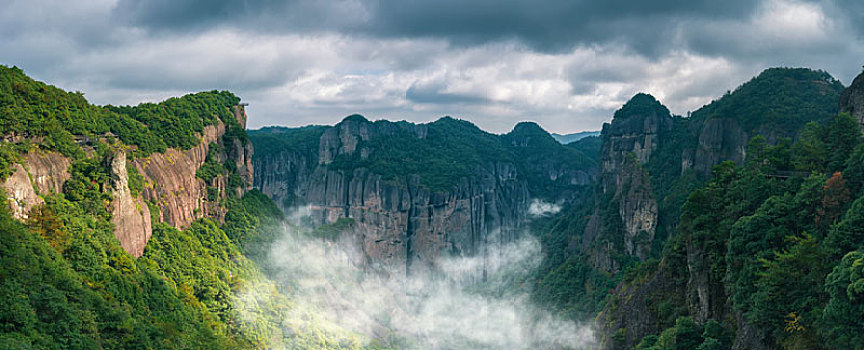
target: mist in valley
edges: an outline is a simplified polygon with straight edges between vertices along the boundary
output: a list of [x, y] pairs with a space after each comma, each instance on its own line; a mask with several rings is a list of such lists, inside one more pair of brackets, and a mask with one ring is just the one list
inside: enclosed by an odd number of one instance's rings
[[237, 302], [252, 313], [276, 312], [281, 314], [283, 335], [287, 340], [274, 343], [276, 347], [295, 348], [313, 347], [342, 348], [452, 349], [586, 349], [594, 345], [594, 334], [590, 322], [579, 323], [559, 317], [532, 304], [529, 297], [532, 274], [542, 261], [539, 241], [526, 232], [520, 240], [497, 245], [487, 253], [471, 257], [443, 257], [436, 261], [434, 268], [406, 276], [405, 269], [373, 263], [363, 252], [358, 238], [346, 231], [336, 237], [319, 237], [313, 228], [299, 224], [309, 213], [308, 208], [298, 208], [291, 211], [283, 232], [270, 248], [266, 263], [271, 269], [269, 275], [276, 287], [290, 298], [290, 307], [278, 310], [260, 310], [280, 304], [267, 300], [272, 284], [252, 285], [242, 292]]

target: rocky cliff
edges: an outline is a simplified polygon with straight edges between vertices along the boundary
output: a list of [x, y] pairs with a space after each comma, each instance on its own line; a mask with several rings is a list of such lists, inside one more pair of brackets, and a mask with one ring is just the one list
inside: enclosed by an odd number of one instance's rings
[[126, 152], [118, 151], [110, 158], [110, 166], [112, 177], [112, 193], [113, 199], [111, 203], [112, 222], [115, 226], [114, 234], [125, 250], [134, 256], [140, 256], [143, 252], [147, 242], [152, 235], [151, 213], [147, 204], [143, 198], [133, 196], [129, 187], [129, 173], [128, 175]]
[[[118, 180], [115, 188], [116, 204], [114, 215], [118, 229], [115, 233], [125, 249], [137, 257], [142, 253], [150, 234], [150, 215], [145, 202], [154, 203], [159, 210], [158, 215], [159, 219], [177, 228], [184, 228], [199, 218], [210, 217], [219, 221], [223, 220], [226, 209], [219, 202], [228, 197], [227, 191], [235, 191], [236, 196], [242, 196], [252, 185], [252, 144], [237, 138], [225, 138], [226, 126], [222, 121], [217, 119], [215, 124], [205, 127], [198, 145], [188, 150], [170, 149], [163, 153], [154, 153], [148, 157], [135, 159], [133, 163], [143, 177], [144, 188], [141, 197], [135, 200], [134, 212], [123, 189], [124, 169], [112, 162], [112, 169], [119, 169], [115, 173]], [[230, 162], [235, 165], [236, 173], [241, 180], [236, 187], [229, 186], [229, 176], [217, 176], [208, 182], [198, 176], [197, 172], [204, 164], [211, 152], [216, 154], [216, 161], [220, 163]], [[238, 126], [245, 129], [246, 115], [243, 106], [234, 106], [232, 115], [238, 120]], [[115, 157], [115, 162], [126, 158], [122, 156]], [[216, 193], [215, 197], [207, 191]]]
[[583, 246], [590, 247], [594, 263], [598, 268], [608, 271], [618, 271], [621, 263], [612, 258], [622, 252], [629, 256], [636, 256], [642, 259], [647, 257], [656, 232], [658, 217], [657, 201], [648, 174], [643, 168], [652, 158], [664, 141], [672, 126], [672, 118], [668, 110], [650, 95], [638, 94], [616, 113], [611, 123], [604, 124], [601, 134], [602, 143], [599, 157], [601, 168], [598, 196], [611, 203], [605, 208], [597, 208], [594, 213], [594, 222], [604, 222], [603, 227], [590, 227], [589, 240], [583, 240]]
[[56, 152], [46, 151], [30, 151], [21, 156], [21, 163], [14, 164], [14, 172], [2, 183], [7, 195], [15, 218], [26, 219], [30, 210], [34, 206], [44, 202], [40, 195], [62, 192], [63, 184], [70, 176], [68, 168], [72, 160]]
[[495, 248], [520, 236], [530, 215], [529, 208], [534, 199], [562, 205], [576, 197], [591, 183], [595, 173], [593, 162], [577, 151], [564, 148], [534, 123], [521, 123], [509, 135], [499, 136], [485, 133], [468, 123], [447, 118], [428, 124], [370, 122], [359, 116], [350, 116], [334, 127], [296, 129], [272, 129], [250, 133], [258, 151], [253, 159], [256, 171], [254, 184], [286, 210], [307, 205], [316, 224], [332, 223], [341, 218], [351, 218], [355, 224], [355, 234], [371, 262], [384, 264], [396, 269], [425, 269], [434, 266], [437, 257], [443, 254], [464, 255], [490, 255]]
[[[215, 124], [205, 127], [198, 144], [190, 149], [169, 148], [164, 152], [154, 153], [146, 157], [127, 160], [130, 147], [117, 143], [104, 161], [107, 165], [111, 179], [110, 187], [104, 190], [111, 192], [110, 208], [116, 236], [125, 250], [135, 256], [140, 256], [152, 232], [151, 212], [148, 202], [158, 209], [157, 216], [160, 220], [178, 228], [185, 228], [193, 221], [203, 217], [211, 217], [219, 221], [224, 217], [225, 208], [218, 203], [229, 196], [228, 190], [241, 197], [252, 185], [252, 144], [238, 137], [226, 138], [226, 125], [217, 118]], [[19, 163], [13, 165], [13, 172], [2, 184], [11, 205], [14, 217], [24, 220], [34, 206], [41, 204], [45, 195], [63, 193], [64, 184], [70, 177], [69, 168], [74, 160], [57, 152], [33, 150], [22, 155]], [[218, 163], [231, 163], [238, 180], [229, 185], [231, 174], [216, 176], [209, 183], [196, 175], [211, 153], [215, 155]], [[142, 176], [144, 188], [140, 195], [131, 193], [129, 182], [130, 177], [127, 161]], [[239, 121], [234, 127], [245, 128], [246, 115], [242, 106], [235, 106], [230, 114]], [[83, 146], [89, 157], [99, 157], [89, 146]]]
[[[636, 96], [616, 113], [611, 123], [603, 126], [600, 157], [602, 166], [596, 209], [582, 236], [583, 253], [588, 254], [596, 268], [615, 272], [625, 264], [660, 256], [660, 249], [667, 238], [675, 235], [681, 206], [694, 188], [708, 179], [714, 166], [724, 161], [745, 162], [749, 139], [760, 134], [770, 143], [777, 143], [783, 138], [795, 139], [799, 130], [809, 121], [824, 122], [837, 111], [835, 101], [840, 98], [840, 109], [860, 114], [861, 94], [850, 88], [840, 96], [843, 86], [824, 72], [805, 69], [774, 68], [767, 70], [742, 86], [694, 112], [687, 118], [672, 116], [658, 102], [641, 94]], [[626, 349], [635, 345], [643, 337], [670, 326], [655, 307], [645, 302], [658, 295], [656, 303], [679, 303], [698, 325], [710, 319], [721, 320], [732, 319], [739, 330], [734, 341], [736, 349], [763, 348], [759, 330], [729, 308], [721, 280], [710, 269], [712, 263], [701, 245], [689, 242], [682, 249], [684, 257], [662, 257], [660, 268], [647, 277], [628, 282], [618, 287], [598, 320], [605, 349]], [[864, 84], [860, 76], [857, 82]]]
[[839, 104], [839, 108], [840, 112], [848, 113], [857, 119], [864, 130], [864, 74], [859, 74], [848, 88], [844, 90], [840, 97]]

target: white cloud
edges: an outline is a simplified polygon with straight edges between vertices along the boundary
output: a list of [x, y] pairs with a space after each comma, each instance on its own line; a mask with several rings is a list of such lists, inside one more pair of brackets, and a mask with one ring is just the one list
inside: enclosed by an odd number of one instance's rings
[[[650, 58], [617, 41], [599, 42], [559, 52], [540, 52], [514, 39], [456, 46], [444, 38], [359, 35], [325, 30], [270, 31], [246, 30], [233, 25], [171, 34], [150, 31], [112, 17], [115, 0], [68, 3], [47, 0], [39, 1], [11, 1], [0, 4], [0, 63], [20, 66], [34, 77], [70, 90], [81, 90], [96, 104], [133, 104], [201, 90], [229, 89], [250, 103], [250, 126], [335, 123], [347, 114], [360, 113], [372, 119], [383, 118], [423, 122], [448, 114], [472, 121], [492, 132], [507, 132], [519, 120], [535, 120], [547, 130], [560, 133], [596, 129], [637, 91], [653, 94], [677, 114], [686, 114], [771, 66], [807, 66], [826, 69], [847, 83], [859, 70], [858, 58], [864, 53], [864, 46], [853, 30], [855, 24], [834, 4], [784, 0], [765, 0], [749, 16], [711, 20], [676, 20], [677, 28], [662, 46], [672, 48]], [[369, 13], [357, 11], [359, 24], [372, 20]]]
[[543, 349], [547, 348], [588, 349], [596, 346], [592, 321], [576, 322], [562, 318], [532, 304], [528, 297], [530, 282], [524, 282], [539, 266], [541, 258], [540, 243], [529, 235], [518, 241], [489, 247], [489, 255], [473, 257], [439, 257], [435, 270], [406, 276], [404, 265], [386, 266], [370, 262], [349, 231], [334, 242], [311, 238], [300, 228], [291, 226], [271, 246], [268, 262], [273, 271], [272, 280], [290, 295], [291, 304], [288, 309], [267, 299], [273, 285], [267, 283], [247, 285], [235, 302], [248, 314], [241, 313], [241, 319], [249, 320], [256, 313], [278, 314], [282, 317], [281, 324], [288, 339], [275, 339], [271, 347], [278, 348], [290, 343], [297, 333], [325, 331], [321, 336], [340, 343], [356, 333], [366, 339], [359, 345], [367, 345], [373, 338], [393, 347], [417, 349], [435, 348], [448, 349], [478, 348], [501, 349]]
[[553, 203], [549, 203], [538, 199], [533, 199], [529, 206], [528, 214], [534, 217], [539, 217], [557, 214], [561, 210], [561, 206], [557, 204]]

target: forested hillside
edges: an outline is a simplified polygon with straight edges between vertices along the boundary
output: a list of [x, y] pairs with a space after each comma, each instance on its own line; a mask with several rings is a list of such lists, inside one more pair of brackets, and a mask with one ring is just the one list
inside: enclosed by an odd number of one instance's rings
[[255, 185], [287, 211], [310, 207], [309, 219], [318, 225], [352, 222], [353, 236], [358, 239], [371, 264], [384, 264], [398, 270], [416, 268], [419, 272], [434, 268], [442, 257], [494, 257], [502, 247], [525, 237], [528, 222], [537, 217], [555, 214], [562, 204], [583, 201], [590, 193], [597, 170], [596, 158], [560, 144], [536, 123], [524, 122], [516, 124], [511, 132], [501, 135], [485, 132], [470, 122], [446, 116], [426, 124], [386, 120], [370, 121], [359, 115], [350, 115], [334, 126], [310, 126], [299, 128], [272, 127], [249, 132], [254, 147]]
[[[265, 261], [269, 242], [282, 231], [282, 213], [265, 195], [249, 189], [243, 178], [246, 136], [243, 126], [245, 115], [235, 107], [240, 99], [228, 92], [204, 92], [131, 107], [93, 106], [79, 93], [70, 93], [29, 78], [20, 69], [0, 66], [0, 111], [3, 137], [0, 176], [7, 205], [0, 206], [0, 299], [0, 349], [236, 349], [286, 347], [299, 348], [358, 347], [360, 343], [304, 323], [303, 329], [284, 324], [289, 300], [279, 288], [267, 278]], [[146, 216], [146, 226], [125, 226], [118, 216]], [[140, 252], [126, 245], [130, 238], [143, 239]], [[253, 289], [257, 293], [255, 299], [243, 299]], [[197, 192], [187, 186], [198, 186], [205, 191]], [[181, 181], [173, 187], [165, 181]], [[131, 229], [132, 237], [120, 234]]]
[[[673, 293], [650, 294], [660, 306], [667, 302], [680, 306], [654, 310], [660, 333], [640, 339], [637, 349], [725, 349], [734, 345], [738, 348], [827, 349], [859, 349], [863, 347], [864, 307], [862, 290], [856, 286], [864, 283], [861, 258], [864, 241], [860, 228], [864, 198], [862, 188], [864, 154], [858, 122], [846, 114], [839, 114], [823, 126], [812, 124], [795, 144], [768, 145], [758, 136], [751, 139], [746, 164], [723, 163], [714, 168], [712, 181], [692, 193], [683, 207], [678, 233], [667, 245], [661, 258], [624, 281], [622, 297], [649, 286], [651, 279], [664, 278], [672, 284]], [[626, 315], [615, 313], [615, 307], [626, 307], [627, 300], [613, 298], [603, 321]], [[624, 341], [628, 329], [619, 327], [611, 342]]]
[[[652, 98], [638, 95], [621, 109], [603, 130], [600, 158], [604, 166], [593, 205], [572, 208], [542, 228], [546, 252], [534, 296], [538, 302], [576, 317], [588, 317], [601, 310], [597, 320], [603, 349], [859, 349], [864, 346], [859, 336], [864, 317], [855, 286], [862, 276], [854, 272], [864, 241], [853, 223], [860, 214], [862, 137], [856, 118], [836, 112], [842, 85], [824, 72], [805, 69], [772, 68], [686, 117], [667, 116]], [[626, 249], [642, 242], [640, 237], [654, 237], [647, 254], [638, 255]]]
[[[71, 93], [31, 79], [19, 69], [0, 66], [0, 189], [7, 204], [0, 208], [0, 349], [410, 348], [419, 344], [591, 344], [576, 336], [575, 321], [594, 319], [600, 347], [607, 349], [864, 349], [864, 144], [859, 119], [847, 113], [837, 113], [843, 85], [821, 70], [772, 68], [686, 117], [673, 115], [652, 95], [638, 94], [614, 114], [599, 137], [590, 136], [563, 146], [536, 123], [519, 122], [509, 134], [493, 135], [468, 122], [446, 117], [427, 124], [370, 120], [355, 114], [334, 125], [245, 131], [246, 112], [231, 92], [208, 91], [136, 106], [96, 106]], [[841, 111], [859, 111], [864, 78], [843, 92]], [[499, 335], [530, 328], [530, 337], [474, 337], [477, 330], [501, 326]], [[489, 318], [488, 309], [516, 310], [510, 324]], [[284, 221], [287, 212], [312, 228], [299, 228]], [[381, 307], [381, 296], [404, 303], [399, 308]], [[431, 320], [432, 323], [404, 326], [405, 320]], [[408, 293], [407, 281], [426, 287]]]

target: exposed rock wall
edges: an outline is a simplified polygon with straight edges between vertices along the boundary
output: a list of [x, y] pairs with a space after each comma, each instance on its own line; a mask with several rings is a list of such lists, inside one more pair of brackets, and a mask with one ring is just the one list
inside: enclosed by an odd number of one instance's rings
[[29, 175], [23, 165], [19, 164], [13, 164], [14, 172], [4, 181], [3, 186], [7, 196], [9, 204], [12, 210], [13, 217], [21, 220], [29, 218], [28, 212], [35, 206], [44, 202], [35, 191], [30, 179]]
[[[597, 210], [583, 236], [582, 247], [586, 249], [596, 267], [606, 271], [617, 271], [620, 267], [613, 257], [623, 254], [644, 259], [648, 257], [657, 230], [658, 214], [658, 205], [651, 182], [651, 178], [644, 168], [652, 159], [663, 144], [663, 139], [672, 127], [672, 118], [667, 109], [651, 97], [646, 98], [637, 96], [633, 99], [641, 98], [646, 107], [635, 113], [617, 114], [611, 123], [604, 124], [601, 134], [602, 144], [599, 158], [601, 166], [599, 189], [600, 201], [608, 201], [618, 210]], [[609, 222], [621, 223], [614, 225]]]
[[220, 123], [205, 127], [199, 145], [187, 150], [168, 149], [165, 153], [155, 153], [145, 158], [136, 159], [134, 163], [139, 171], [145, 178], [145, 186], [142, 194], [145, 200], [155, 202], [160, 209], [160, 220], [179, 228], [185, 228], [193, 221], [206, 215], [204, 204], [206, 200], [206, 184], [203, 180], [196, 177], [196, 172], [205, 161], [211, 143], [217, 142], [225, 130], [224, 124]]
[[[341, 170], [330, 166], [338, 155], [350, 155], [364, 160], [374, 151], [364, 147], [363, 142], [392, 134], [397, 128], [417, 139], [424, 139], [428, 134], [428, 125], [397, 125], [393, 123], [371, 123], [360, 118], [349, 117], [337, 126], [324, 130], [316, 149], [288, 150], [266, 154], [258, 153], [254, 159], [255, 186], [288, 212], [292, 206], [308, 206], [316, 224], [332, 223], [343, 217], [354, 219], [354, 233], [371, 262], [412, 273], [429, 270], [440, 255], [494, 256], [496, 249], [520, 236], [528, 219], [528, 208], [532, 199], [527, 181], [521, 178], [516, 165], [508, 162], [492, 162], [476, 168], [473, 175], [462, 179], [447, 191], [432, 191], [421, 185], [421, 179], [415, 175], [397, 179], [385, 179], [384, 174], [375, 174], [364, 168]], [[552, 180], [577, 185], [586, 185], [593, 180], [592, 171], [585, 169], [554, 169], [550, 167], [548, 174]]]
[[[254, 151], [251, 141], [244, 144], [240, 139], [233, 139], [230, 145], [225, 146], [231, 148], [228, 148], [226, 156], [233, 160], [239, 176], [243, 179], [244, 186], [237, 190], [246, 192], [252, 186], [254, 177], [254, 170], [252, 162]], [[240, 105], [233, 108], [233, 114], [241, 128], [245, 130], [247, 119], [244, 106]], [[243, 192], [237, 194], [242, 196]]]
[[699, 135], [697, 148], [693, 166], [696, 171], [701, 174], [706, 175], [710, 174], [713, 166], [723, 161], [731, 160], [739, 163], [743, 162], [746, 155], [746, 149], [749, 139], [748, 135], [743, 131], [734, 119], [726, 118], [713, 118], [706, 121], [703, 126]]
[[54, 193], [60, 193], [63, 189], [63, 185], [71, 176], [68, 170], [72, 160], [56, 152], [36, 151], [32, 151], [23, 155], [23, 160], [37, 189], [43, 194]]
[[864, 130], [864, 73], [860, 74], [853, 80], [852, 84], [841, 93], [839, 104], [839, 111], [842, 112], [848, 113], [857, 119]]
[[[220, 220], [224, 219], [225, 211], [217, 202], [207, 200], [207, 187], [212, 186], [218, 190], [219, 198], [226, 198], [227, 180], [221, 176], [216, 178], [209, 184], [196, 177], [196, 172], [205, 161], [212, 143], [220, 145], [222, 152], [218, 152], [219, 162], [232, 161], [242, 182], [236, 195], [242, 196], [252, 185], [252, 144], [239, 139], [231, 139], [227, 146], [223, 137], [226, 131], [225, 125], [217, 120], [217, 124], [205, 127], [199, 145], [188, 150], [169, 149], [164, 153], [158, 153], [132, 161], [137, 170], [143, 175], [145, 187], [140, 197], [133, 197], [129, 188], [129, 175], [126, 168], [127, 158], [124, 151], [118, 149], [109, 159], [112, 179], [111, 190], [113, 198], [111, 204], [112, 220], [115, 226], [115, 235], [125, 250], [136, 257], [141, 255], [152, 233], [151, 213], [146, 201], [153, 201], [160, 210], [159, 219], [178, 228], [185, 228], [194, 220], [207, 216]], [[13, 164], [14, 172], [2, 184], [10, 203], [14, 217], [25, 220], [34, 206], [45, 202], [40, 195], [62, 192], [64, 182], [70, 178], [69, 167], [73, 161], [59, 153], [36, 150], [22, 155], [22, 164]], [[233, 108], [233, 114], [241, 126], [245, 128], [246, 115], [242, 105]]]
[[[179, 228], [186, 228], [194, 221], [203, 217], [212, 217], [220, 220], [224, 217], [225, 209], [207, 200], [207, 185], [217, 188], [221, 197], [225, 197], [226, 182], [224, 178], [218, 176], [210, 185], [195, 175], [197, 171], [205, 161], [212, 142], [220, 145], [224, 151], [219, 154], [219, 161], [233, 161], [244, 184], [238, 190], [241, 196], [252, 184], [252, 143], [243, 144], [240, 140], [235, 139], [228, 145], [223, 144], [223, 136], [225, 132], [225, 126], [220, 120], [217, 123], [204, 128], [199, 145], [187, 150], [169, 149], [164, 153], [155, 153], [147, 157], [134, 160], [134, 164], [146, 181], [142, 195], [144, 200], [154, 202], [160, 209], [160, 220]], [[245, 112], [241, 109], [235, 109], [235, 116], [241, 115], [245, 122]]]
[[111, 168], [113, 193], [113, 199], [111, 203], [112, 215], [112, 222], [115, 226], [114, 234], [118, 239], [125, 250], [131, 254], [137, 257], [143, 254], [144, 248], [152, 235], [151, 214], [148, 205], [139, 197], [133, 197], [128, 184], [129, 176], [126, 167], [127, 163], [125, 151], [117, 151], [111, 159]]
[[35, 206], [44, 202], [40, 194], [58, 193], [62, 191], [63, 184], [70, 176], [68, 168], [71, 163], [70, 159], [58, 153], [35, 150], [25, 153], [22, 157], [23, 164], [15, 164], [13, 174], [3, 182], [3, 187], [7, 194], [12, 209], [13, 217], [20, 219], [26, 219], [30, 210]]

